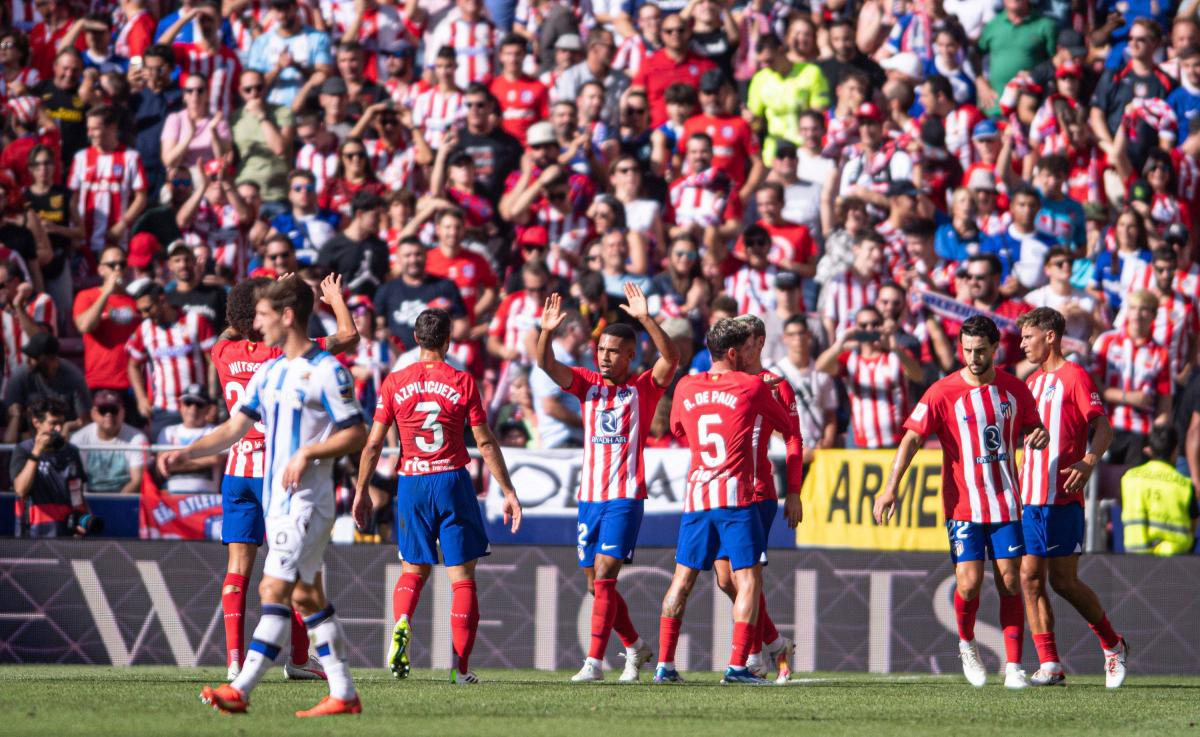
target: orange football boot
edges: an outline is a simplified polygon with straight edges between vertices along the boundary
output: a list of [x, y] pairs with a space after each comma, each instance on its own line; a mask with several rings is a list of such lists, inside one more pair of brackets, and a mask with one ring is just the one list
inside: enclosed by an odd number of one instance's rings
[[215, 688], [208, 686], [203, 687], [201, 693], [201, 701], [206, 704], [223, 713], [231, 714], [236, 713], [244, 713], [248, 710], [249, 702], [242, 693], [228, 684], [223, 684]]
[[361, 702], [357, 695], [352, 699], [347, 701], [328, 696], [324, 697], [317, 705], [308, 710], [295, 712], [295, 716], [302, 718], [344, 714], [360, 714], [362, 710]]

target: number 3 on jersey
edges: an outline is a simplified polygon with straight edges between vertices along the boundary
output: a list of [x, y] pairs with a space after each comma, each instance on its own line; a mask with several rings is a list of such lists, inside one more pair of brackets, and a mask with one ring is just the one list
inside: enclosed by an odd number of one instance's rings
[[442, 408], [437, 402], [427, 401], [414, 404], [414, 411], [418, 413], [426, 413], [426, 418], [419, 429], [432, 432], [432, 439], [428, 440], [420, 436], [415, 436], [415, 443], [420, 450], [427, 453], [433, 453], [439, 451], [443, 446], [445, 442], [443, 425], [437, 420]]
[[719, 427], [722, 423], [721, 417], [717, 414], [707, 414], [698, 417], [696, 425], [699, 436], [698, 440], [701, 448], [700, 459], [709, 468], [718, 467], [725, 463], [727, 456], [727, 449], [724, 437], [720, 433], [709, 429], [714, 426]]
[[[239, 382], [230, 380], [225, 383], [224, 393], [227, 404], [232, 414], [234, 408], [244, 399], [246, 391], [244, 385]], [[265, 434], [265, 425], [260, 421], [254, 423], [254, 429], [260, 433]]]

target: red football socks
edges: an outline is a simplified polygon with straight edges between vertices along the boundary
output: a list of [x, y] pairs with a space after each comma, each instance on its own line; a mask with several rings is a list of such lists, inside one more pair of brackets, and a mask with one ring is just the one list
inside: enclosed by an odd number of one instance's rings
[[733, 628], [730, 666], [738, 668], [745, 668], [751, 645], [757, 631], [757, 625], [747, 622], [734, 621]]
[[1020, 664], [1022, 656], [1024, 633], [1025, 611], [1023, 599], [1020, 594], [1008, 596], [1000, 595], [1000, 621], [1003, 631], [1006, 656], [1006, 662]]
[[779, 637], [779, 633], [767, 611], [765, 595], [760, 594], [756, 632], [756, 635], [751, 647], [751, 653], [760, 653], [764, 645], [776, 641]]
[[419, 600], [424, 581], [420, 576], [414, 573], [404, 573], [398, 579], [393, 592], [393, 609], [394, 621], [398, 621], [403, 616], [411, 620]]
[[1034, 633], [1032, 636], [1038, 655], [1039, 663], [1056, 663], [1060, 662], [1056, 646], [1055, 636], [1053, 632], [1040, 634]]
[[303, 617], [298, 610], [292, 609], [292, 620], [290, 636], [291, 640], [291, 661], [293, 665], [302, 666], [308, 662], [310, 644], [307, 627]]
[[630, 617], [626, 601], [614, 586], [612, 593], [616, 604], [615, 611], [615, 618], [613, 622], [613, 628], [617, 633], [624, 647], [628, 648], [636, 644], [639, 638], [639, 634]]
[[474, 580], [463, 580], [452, 583], [451, 629], [454, 649], [458, 657], [458, 672], [465, 673], [469, 671], [469, 658], [474, 644], [479, 618], [479, 611], [476, 584]]
[[595, 590], [591, 620], [591, 639], [587, 657], [602, 661], [613, 628], [617, 612], [617, 607], [614, 599], [616, 595], [616, 579], [597, 579], [594, 583]]
[[680, 633], [681, 620], [669, 617], [660, 617], [660, 647], [661, 651], [660, 662], [669, 663], [673, 663], [675, 658], [675, 653]]
[[955, 589], [954, 598], [954, 606], [959, 636], [961, 640], [969, 642], [975, 639], [974, 628], [980, 601], [978, 597], [968, 601], [963, 598], [959, 592]]
[[1113, 628], [1106, 615], [1096, 624], [1089, 624], [1089, 626], [1099, 639], [1102, 646], [1105, 650], [1114, 651], [1120, 646], [1120, 638]]
[[[227, 666], [236, 662], [240, 667], [245, 657], [244, 622], [248, 577], [233, 573], [227, 573], [223, 582], [221, 599], [226, 641]], [[225, 587], [236, 587], [237, 591], [227, 592]]]

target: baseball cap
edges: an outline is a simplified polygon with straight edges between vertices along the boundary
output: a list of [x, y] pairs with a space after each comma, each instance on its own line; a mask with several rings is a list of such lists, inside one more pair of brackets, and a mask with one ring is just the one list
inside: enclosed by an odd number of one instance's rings
[[702, 75], [699, 86], [700, 91], [706, 93], [715, 93], [720, 91], [725, 82], [725, 77], [722, 71], [718, 69], [711, 69]]
[[554, 45], [555, 50], [578, 51], [583, 51], [583, 46], [580, 35], [573, 33], [568, 33], [559, 36]]
[[888, 71], [895, 71], [901, 73], [910, 78], [919, 80], [924, 78], [923, 65], [917, 54], [913, 52], [900, 52], [880, 62], [880, 67]]
[[319, 92], [324, 95], [346, 95], [348, 91], [347, 85], [341, 77], [334, 76], [325, 80], [321, 86]]
[[102, 389], [94, 393], [93, 398], [93, 406], [98, 409], [116, 407], [123, 407], [124, 404], [119, 394], [111, 389]]
[[352, 312], [369, 311], [373, 313], [376, 311], [373, 302], [369, 296], [358, 294], [350, 297], [347, 301], [347, 306]]
[[169, 244], [166, 252], [169, 259], [179, 253], [193, 253], [191, 248], [183, 239], [176, 239]]
[[58, 355], [60, 348], [58, 340], [51, 334], [47, 332], [41, 332], [31, 336], [28, 341], [21, 349], [24, 354], [32, 358], [36, 358], [48, 355]]
[[528, 147], [535, 147], [548, 144], [556, 144], [558, 140], [552, 124], [546, 121], [539, 121], [528, 128], [526, 135], [526, 143]]
[[795, 144], [789, 141], [783, 140], [779, 140], [776, 145], [775, 154], [775, 158], [795, 158], [797, 155], [797, 148]]
[[1187, 229], [1182, 223], [1173, 223], [1167, 229], [1164, 237], [1167, 243], [1172, 243], [1183, 244], [1189, 242], [1189, 234]]
[[999, 137], [999, 130], [995, 122], [989, 119], [985, 119], [976, 124], [972, 130], [972, 138], [978, 140], [993, 140]]
[[525, 228], [517, 238], [517, 244], [522, 247], [543, 248], [548, 247], [549, 242], [548, 231], [544, 226], [536, 225]]
[[204, 387], [198, 383], [192, 383], [187, 386], [179, 398], [183, 402], [194, 402], [207, 405], [211, 403], [212, 401]]
[[855, 115], [860, 121], [867, 120], [877, 122], [883, 122], [884, 118], [882, 113], [876, 104], [868, 101], [861, 104], [856, 111]]
[[1059, 79], [1069, 77], [1074, 77], [1081, 80], [1083, 73], [1083, 66], [1072, 59], [1061, 64], [1057, 67], [1055, 76]]
[[986, 169], [979, 168], [972, 172], [968, 180], [967, 189], [974, 191], [989, 191], [993, 192], [997, 191], [997, 185], [994, 172]]
[[128, 257], [128, 264], [132, 267], [140, 269], [146, 269], [162, 251], [161, 245], [153, 233], [143, 232], [133, 236], [130, 242]]
[[1087, 48], [1084, 38], [1078, 31], [1069, 28], [1061, 30], [1058, 34], [1057, 42], [1058, 47], [1066, 49], [1073, 57], [1079, 57], [1086, 56], [1087, 52]]

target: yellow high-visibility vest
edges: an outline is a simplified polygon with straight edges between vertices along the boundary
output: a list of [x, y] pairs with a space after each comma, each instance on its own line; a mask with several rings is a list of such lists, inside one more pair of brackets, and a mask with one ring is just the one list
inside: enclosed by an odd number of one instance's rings
[[1191, 481], [1169, 464], [1160, 460], [1152, 460], [1125, 472], [1121, 479], [1122, 522], [1124, 526], [1124, 543], [1126, 552], [1167, 556], [1189, 553], [1193, 547], [1194, 537], [1190, 512], [1193, 493]]

